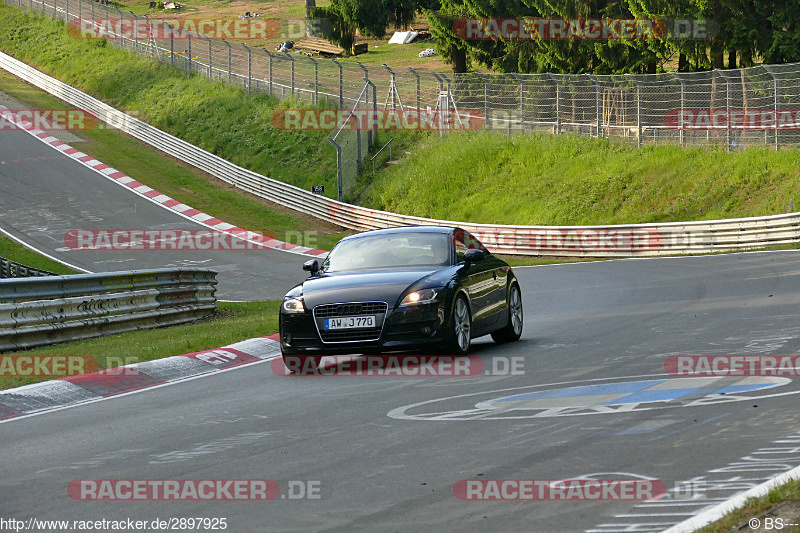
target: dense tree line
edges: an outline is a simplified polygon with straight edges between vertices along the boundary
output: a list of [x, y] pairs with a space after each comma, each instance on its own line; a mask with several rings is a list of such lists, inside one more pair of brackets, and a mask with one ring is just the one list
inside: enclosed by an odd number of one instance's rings
[[[367, 36], [382, 38], [389, 27], [406, 27], [418, 12], [425, 15], [437, 40], [437, 52], [449, 60], [455, 72], [464, 72], [479, 64], [502, 72], [621, 73], [653, 73], [664, 70], [694, 71], [722, 68], [746, 67], [761, 62], [770, 64], [800, 61], [800, 1], [796, 0], [333, 0], [326, 8], [309, 7], [310, 16], [330, 21], [320, 31], [326, 37], [348, 49], [352, 46], [356, 30]], [[488, 39], [468, 39], [457, 30], [465, 19], [496, 19], [500, 18], [551, 19], [569, 21], [592, 19], [640, 19], [660, 22], [656, 38], [632, 39], [605, 39], [563, 38], [557, 39], [511, 38], [498, 34]]]

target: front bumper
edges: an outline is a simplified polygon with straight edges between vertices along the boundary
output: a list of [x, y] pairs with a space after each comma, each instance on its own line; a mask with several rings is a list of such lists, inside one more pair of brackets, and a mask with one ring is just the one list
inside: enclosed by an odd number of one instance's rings
[[335, 342], [324, 342], [321, 337], [312, 310], [307, 310], [301, 314], [289, 314], [281, 312], [279, 322], [281, 346], [283, 354], [309, 354], [314, 355], [370, 353], [411, 350], [439, 344], [445, 341], [445, 310], [440, 301], [418, 305], [388, 309], [380, 326], [370, 330], [363, 330], [363, 336], [375, 340], [347, 340]]

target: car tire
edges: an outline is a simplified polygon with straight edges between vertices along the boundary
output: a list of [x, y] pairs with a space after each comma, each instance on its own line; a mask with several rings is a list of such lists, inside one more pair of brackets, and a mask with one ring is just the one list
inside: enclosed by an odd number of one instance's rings
[[452, 318], [450, 326], [450, 335], [444, 347], [446, 355], [466, 355], [469, 350], [471, 342], [471, 317], [468, 302], [462, 293], [455, 300], [453, 305]]
[[520, 339], [523, 327], [523, 313], [521, 292], [517, 283], [513, 283], [510, 288], [507, 296], [508, 318], [508, 322], [506, 326], [491, 333], [493, 340], [498, 343], [503, 343], [516, 341]]
[[316, 373], [316, 370], [320, 368], [323, 356], [309, 355], [298, 355], [285, 353], [283, 356], [284, 363], [288, 371], [298, 375], [303, 375]]

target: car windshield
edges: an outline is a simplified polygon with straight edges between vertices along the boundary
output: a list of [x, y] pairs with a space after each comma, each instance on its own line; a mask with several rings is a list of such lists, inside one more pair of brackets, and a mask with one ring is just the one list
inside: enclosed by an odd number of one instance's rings
[[404, 232], [396, 233], [369, 235], [343, 241], [336, 245], [322, 265], [322, 270], [328, 272], [352, 270], [384, 268], [398, 266], [445, 266], [451, 263], [449, 235], [443, 233]]

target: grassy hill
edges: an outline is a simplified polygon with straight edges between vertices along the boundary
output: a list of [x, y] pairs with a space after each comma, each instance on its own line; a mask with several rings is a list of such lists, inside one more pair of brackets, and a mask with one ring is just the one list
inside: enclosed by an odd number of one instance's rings
[[[395, 133], [395, 153], [411, 153], [399, 163], [377, 172], [373, 180], [370, 169], [358, 182], [366, 189], [357, 197], [363, 205], [407, 214], [474, 222], [521, 224], [603, 224], [690, 220], [772, 214], [787, 211], [800, 184], [800, 151], [791, 148], [777, 152], [764, 148], [731, 153], [718, 150], [687, 149], [675, 146], [623, 147], [613, 141], [571, 136], [536, 135], [515, 137], [479, 132], [445, 135]], [[177, 71], [97, 41], [70, 39], [63, 24], [40, 16], [24, 16], [20, 10], [2, 5], [0, 9], [0, 49], [15, 56], [115, 106], [132, 112], [153, 124], [236, 163], [276, 179], [308, 189], [312, 185], [325, 184], [328, 196], [335, 195], [335, 153], [323, 132], [289, 132], [275, 129], [270, 122], [274, 110], [305, 105], [291, 100], [280, 101]]]
[[669, 146], [626, 147], [610, 140], [573, 136], [532, 135], [508, 137], [487, 132], [451, 134], [440, 139], [432, 137], [422, 141], [415, 151], [399, 164], [381, 172], [362, 197], [362, 203], [371, 207], [421, 216], [487, 223], [565, 225], [632, 223], [694, 220], [775, 214], [784, 212], [795, 200], [800, 201], [800, 149], [786, 149], [777, 152], [766, 148], [753, 148], [738, 152]]

